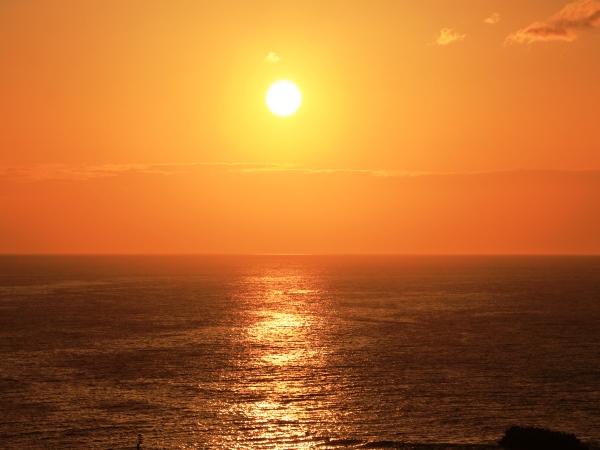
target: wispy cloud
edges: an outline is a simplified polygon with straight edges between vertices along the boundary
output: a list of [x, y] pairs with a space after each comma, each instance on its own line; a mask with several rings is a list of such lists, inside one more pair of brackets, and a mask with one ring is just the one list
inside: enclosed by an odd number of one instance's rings
[[575, 40], [586, 30], [592, 29], [600, 26], [600, 1], [592, 0], [578, 0], [568, 4], [559, 12], [545, 21], [536, 22], [509, 35], [506, 41], [508, 43], [528, 44], [538, 42], [558, 41], [571, 42]]
[[71, 181], [83, 181], [101, 178], [115, 177], [134, 174], [152, 174], [166, 176], [195, 173], [238, 173], [242, 174], [283, 172], [290, 173], [333, 174], [347, 173], [362, 174], [379, 177], [412, 177], [432, 174], [431, 172], [370, 169], [327, 168], [307, 168], [288, 163], [237, 163], [175, 163], [153, 164], [54, 164], [8, 166], [0, 166], [0, 180], [22, 182], [29, 182], [58, 180]]
[[379, 177], [412, 177], [432, 174], [431, 172], [421, 171], [407, 171], [389, 170], [367, 169], [324, 168], [309, 168], [295, 167], [291, 165], [286, 167], [279, 166], [261, 167], [244, 167], [237, 169], [232, 169], [228, 172], [254, 173], [275, 172], [289, 172], [304, 173], [323, 174], [346, 173], [364, 174]]
[[466, 38], [466, 34], [461, 34], [457, 32], [454, 28], [444, 28], [434, 37], [436, 43], [443, 46], [448, 45], [452, 43], [461, 41]]
[[266, 63], [275, 63], [280, 62], [282, 58], [274, 52], [269, 52], [265, 58], [264, 61]]
[[497, 13], [494, 13], [490, 16], [485, 19], [484, 18], [484, 23], [491, 25], [493, 25], [497, 24], [500, 20], [500, 14], [496, 12]]
[[146, 171], [151, 166], [140, 164], [109, 164], [97, 165], [75, 164], [39, 164], [37, 165], [6, 166], [0, 167], [0, 179], [15, 181], [67, 180], [83, 180], [113, 176], [131, 171]]
[[138, 173], [165, 175], [171, 175], [204, 171], [212, 171], [219, 170], [223, 171], [262, 170], [282, 170], [290, 167], [290, 164], [262, 163], [167, 163], [163, 164], [53, 164], [6, 166], [0, 166], [0, 180], [27, 182], [51, 180], [65, 180], [82, 181], [99, 178], [114, 177], [121, 175]]
[[[56, 164], [5, 166], [0, 166], [0, 181], [23, 182], [52, 181], [84, 181], [96, 179], [141, 174], [149, 174], [157, 176], [173, 176], [185, 174], [205, 174], [209, 173], [234, 174], [267, 174], [271, 173], [324, 174], [352, 174], [370, 176], [381, 178], [407, 178], [427, 176], [469, 176], [491, 174], [511, 173], [513, 171], [473, 172], [443, 172], [340, 168], [314, 168], [300, 167], [290, 163], [252, 163], [230, 162], [215, 162], [209, 163], [195, 162], [193, 163], [133, 164], [98, 164], [94, 165], [78, 164]], [[570, 173], [570, 171], [541, 171], [545, 172]]]

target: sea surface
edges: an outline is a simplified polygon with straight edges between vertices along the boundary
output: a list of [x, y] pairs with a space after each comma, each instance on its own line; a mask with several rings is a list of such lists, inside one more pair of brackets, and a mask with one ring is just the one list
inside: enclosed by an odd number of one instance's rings
[[0, 256], [0, 449], [135, 449], [138, 433], [143, 435], [142, 449], [298, 449], [319, 448], [492, 449], [510, 425], [538, 426], [571, 433], [595, 446], [600, 440], [600, 257], [520, 256], [443, 256], [363, 257], [339, 256]]

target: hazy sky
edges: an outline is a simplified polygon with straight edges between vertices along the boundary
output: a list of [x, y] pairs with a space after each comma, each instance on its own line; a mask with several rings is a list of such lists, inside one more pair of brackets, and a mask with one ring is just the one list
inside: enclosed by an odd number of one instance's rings
[[[600, 0], [373, 0], [288, 1], [6, 0], [0, 2], [0, 252], [32, 253], [600, 253]], [[264, 100], [268, 86], [281, 78], [294, 81], [302, 91], [303, 103], [297, 114], [284, 118], [269, 113]]]

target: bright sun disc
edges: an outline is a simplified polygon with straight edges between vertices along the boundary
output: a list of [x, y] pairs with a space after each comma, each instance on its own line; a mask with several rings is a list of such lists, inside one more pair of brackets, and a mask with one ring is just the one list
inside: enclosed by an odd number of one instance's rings
[[270, 110], [275, 114], [281, 116], [287, 116], [292, 114], [299, 108], [302, 99], [300, 91], [296, 85], [289, 81], [278, 81], [271, 86], [268, 91], [266, 97], [266, 102]]

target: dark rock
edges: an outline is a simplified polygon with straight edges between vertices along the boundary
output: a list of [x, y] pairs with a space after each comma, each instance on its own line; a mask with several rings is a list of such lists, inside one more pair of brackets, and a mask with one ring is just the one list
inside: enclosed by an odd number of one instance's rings
[[363, 445], [362, 448], [370, 449], [371, 448], [395, 448], [400, 446], [401, 445], [399, 442], [389, 441], [372, 441], [374, 442], [369, 442]]
[[507, 430], [504, 436], [499, 442], [500, 446], [511, 449], [538, 450], [583, 450], [587, 448], [574, 434], [570, 434], [552, 431], [542, 428], [513, 426]]

